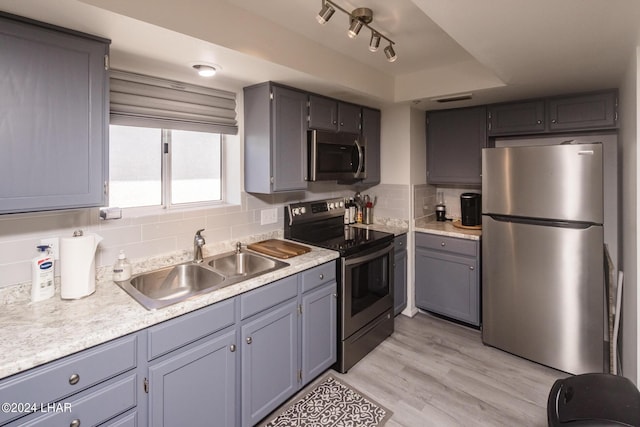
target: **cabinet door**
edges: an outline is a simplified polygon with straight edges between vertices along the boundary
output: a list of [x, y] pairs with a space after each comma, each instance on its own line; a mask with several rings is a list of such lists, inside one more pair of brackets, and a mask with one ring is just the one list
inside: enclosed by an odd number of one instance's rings
[[338, 131], [338, 103], [336, 100], [315, 95], [309, 95], [309, 128], [330, 131]]
[[466, 257], [426, 250], [416, 247], [416, 264], [415, 293], [416, 305], [420, 308], [440, 314], [475, 325], [479, 325], [479, 287], [478, 264], [476, 258]]
[[361, 127], [361, 107], [357, 105], [347, 103], [339, 102], [338, 105], [338, 111], [339, 131], [343, 132], [347, 132], [359, 134]]
[[406, 236], [400, 236], [395, 238], [394, 259], [395, 264], [394, 269], [394, 315], [398, 315], [403, 310], [407, 307], [407, 261]]
[[600, 128], [609, 128], [617, 126], [617, 94], [614, 90], [605, 92], [566, 97], [551, 98], [549, 101], [549, 129], [553, 131], [564, 130], [578, 130]]
[[302, 386], [307, 384], [335, 363], [337, 355], [336, 351], [337, 343], [337, 286], [335, 281], [303, 295], [302, 302]]
[[545, 109], [543, 100], [536, 101], [491, 105], [488, 108], [488, 132], [490, 136], [498, 135], [519, 134], [540, 133], [545, 131]]
[[365, 166], [366, 178], [361, 182], [365, 184], [375, 185], [380, 183], [381, 177], [380, 161], [381, 125], [381, 111], [367, 108], [362, 108], [362, 135], [366, 143], [365, 158]]
[[252, 319], [241, 327], [242, 347], [242, 381], [242, 426], [249, 426], [254, 425], [294, 394], [298, 387], [297, 371], [298, 363], [298, 321], [297, 300], [294, 299]]
[[105, 68], [105, 56], [108, 52], [107, 42], [69, 34], [0, 17], [0, 89], [0, 131], [3, 153], [0, 159], [0, 213], [19, 212], [101, 206], [106, 204], [104, 185], [108, 171], [107, 167], [108, 83]]
[[215, 338], [207, 339], [201, 344], [186, 350], [179, 350], [165, 360], [152, 364], [149, 369], [149, 424], [155, 427], [184, 426], [235, 426], [236, 354], [235, 347], [236, 337], [235, 328], [221, 336]]
[[307, 163], [307, 148], [306, 103], [307, 97], [305, 93], [273, 85], [272, 145], [272, 174], [273, 180], [272, 191], [282, 191], [306, 189]]
[[427, 179], [430, 184], [468, 184], [477, 185], [481, 184], [481, 150], [486, 144], [486, 120], [484, 107], [469, 108], [428, 112], [427, 117]]

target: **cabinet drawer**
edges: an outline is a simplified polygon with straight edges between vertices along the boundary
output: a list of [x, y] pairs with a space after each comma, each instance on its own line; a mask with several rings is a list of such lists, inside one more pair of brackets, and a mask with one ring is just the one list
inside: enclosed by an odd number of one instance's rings
[[[56, 401], [120, 374], [136, 367], [136, 361], [137, 335], [131, 335], [119, 339], [62, 359], [17, 375], [0, 382], [0, 402], [33, 402], [45, 404]], [[20, 414], [0, 412], [0, 424], [18, 416]]]
[[32, 426], [42, 427], [71, 425], [75, 419], [78, 426], [93, 426], [103, 423], [112, 418], [127, 411], [136, 406], [136, 389], [137, 377], [134, 373], [112, 384], [97, 387], [91, 392], [47, 406], [42, 407], [43, 414], [34, 418], [30, 417], [29, 421], [19, 420], [9, 426]]
[[223, 329], [235, 323], [235, 312], [234, 299], [229, 299], [210, 306], [165, 322], [148, 329], [148, 361], [201, 338]]
[[244, 319], [252, 315], [281, 303], [297, 296], [298, 291], [297, 280], [297, 274], [277, 281], [273, 283], [256, 289], [240, 296], [240, 306], [241, 318]]
[[398, 236], [397, 235], [394, 239], [394, 250], [396, 254], [402, 251], [406, 251], [407, 241], [407, 236], [408, 235], [405, 234]]
[[336, 266], [335, 262], [330, 262], [319, 266], [312, 268], [301, 273], [302, 283], [301, 293], [304, 293], [313, 289], [314, 289], [322, 284], [335, 280], [336, 274]]
[[450, 237], [426, 233], [416, 233], [416, 247], [420, 247], [435, 250], [446, 251], [471, 256], [476, 256], [477, 254], [478, 246], [477, 241]]

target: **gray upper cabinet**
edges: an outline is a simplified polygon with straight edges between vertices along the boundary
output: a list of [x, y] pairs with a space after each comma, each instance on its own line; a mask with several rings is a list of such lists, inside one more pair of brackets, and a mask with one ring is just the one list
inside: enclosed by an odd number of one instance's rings
[[0, 135], [3, 147], [3, 154], [0, 159], [0, 213], [6, 213], [102, 206], [106, 204], [105, 184], [108, 176], [108, 77], [105, 67], [110, 41], [33, 22], [24, 22], [16, 17], [0, 14], [0, 86]]
[[481, 149], [486, 146], [486, 107], [472, 107], [459, 109], [432, 111], [427, 113], [427, 179], [430, 184], [458, 184], [481, 185]]
[[333, 131], [339, 131], [355, 133], [360, 133], [360, 119], [361, 107], [357, 105], [343, 102], [317, 95], [309, 94], [309, 128]]
[[490, 136], [502, 135], [532, 133], [537, 133], [545, 131], [545, 109], [543, 99], [538, 101], [520, 102], [514, 103], [490, 105], [487, 109], [487, 120], [488, 132]]
[[567, 131], [576, 131], [613, 128], [617, 127], [617, 112], [618, 102], [616, 89], [575, 95], [566, 95], [544, 99], [510, 103], [490, 105], [487, 108], [487, 117], [488, 135], [493, 136], [534, 134]]
[[580, 129], [605, 128], [612, 128], [617, 126], [617, 91], [606, 91], [602, 92], [566, 97], [549, 98], [548, 102], [549, 122], [548, 126], [551, 131], [556, 131]]
[[380, 167], [381, 161], [381, 149], [380, 145], [381, 139], [381, 114], [380, 110], [362, 107], [362, 136], [366, 143], [366, 150], [365, 154], [366, 162], [365, 167], [366, 177], [361, 184], [370, 185], [375, 185], [380, 183], [381, 179], [381, 171]]
[[266, 194], [283, 191], [303, 190], [307, 188], [306, 178], [307, 174], [307, 93], [268, 82], [244, 88], [245, 146], [245, 191]]

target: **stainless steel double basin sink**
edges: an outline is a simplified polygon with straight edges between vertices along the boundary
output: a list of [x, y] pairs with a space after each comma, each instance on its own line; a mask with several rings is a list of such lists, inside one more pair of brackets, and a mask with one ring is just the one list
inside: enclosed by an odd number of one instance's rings
[[189, 262], [145, 273], [135, 275], [129, 280], [116, 283], [146, 309], [153, 310], [179, 302], [191, 297], [223, 288], [260, 275], [286, 267], [287, 263], [249, 252], [237, 252], [236, 251], [206, 258], [200, 263]]

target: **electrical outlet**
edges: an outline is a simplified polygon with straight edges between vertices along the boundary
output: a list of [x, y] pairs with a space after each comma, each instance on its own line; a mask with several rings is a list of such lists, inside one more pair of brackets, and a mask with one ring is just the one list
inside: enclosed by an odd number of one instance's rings
[[270, 209], [265, 209], [261, 210], [261, 225], [263, 225], [277, 223], [277, 208], [272, 208]]
[[54, 260], [59, 260], [59, 238], [57, 237], [54, 237], [50, 238], [40, 239], [40, 245], [49, 245], [50, 247], [51, 253], [53, 254]]

